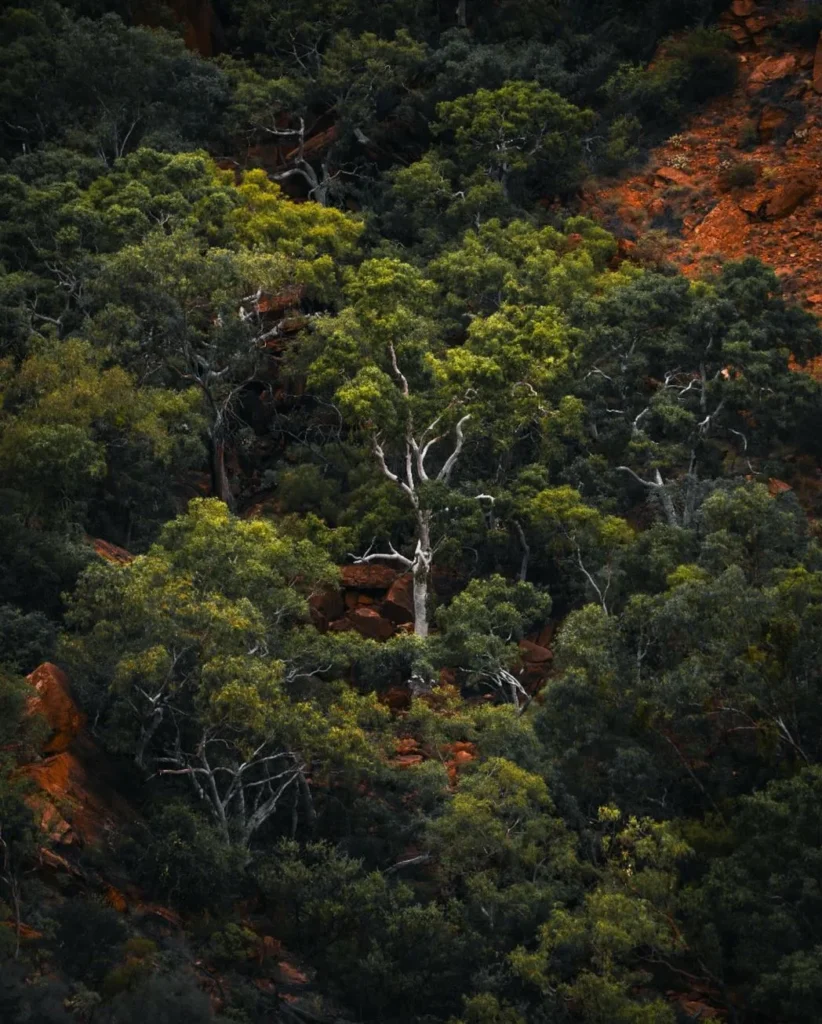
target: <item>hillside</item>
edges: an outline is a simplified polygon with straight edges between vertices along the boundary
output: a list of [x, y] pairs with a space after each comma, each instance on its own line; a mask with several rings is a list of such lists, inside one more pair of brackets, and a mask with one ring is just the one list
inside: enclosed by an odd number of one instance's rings
[[267, 0], [14, 0], [0, 9], [0, 1024], [809, 1024], [822, 1006], [819, 837], [822, 831], [822, 5], [744, 0]]

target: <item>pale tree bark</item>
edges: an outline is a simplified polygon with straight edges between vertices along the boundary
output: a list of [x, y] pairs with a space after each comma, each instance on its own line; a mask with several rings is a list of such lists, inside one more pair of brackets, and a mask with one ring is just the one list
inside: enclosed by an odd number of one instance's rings
[[[432, 448], [447, 435], [435, 433], [443, 417], [438, 417], [417, 437], [409, 407], [407, 413], [402, 457], [403, 467], [400, 474], [391, 471], [378, 434], [372, 438], [374, 454], [384, 476], [404, 492], [412, 508], [416, 526], [416, 543], [413, 557], [404, 556], [389, 543], [389, 551], [372, 553], [370, 548], [364, 555], [351, 555], [357, 564], [385, 561], [393, 561], [411, 572], [413, 580], [413, 599], [415, 614], [414, 630], [417, 636], [427, 637], [429, 632], [428, 595], [434, 551], [431, 533], [431, 511], [424, 506], [419, 491], [421, 485], [433, 481], [448, 483], [462, 452], [465, 438], [464, 428], [471, 414], [464, 415], [456, 424], [454, 445], [440, 470], [432, 477], [426, 469], [426, 462]], [[409, 385], [399, 367], [394, 347], [390, 344], [389, 349], [395, 377], [405, 398], [409, 399]]]
[[188, 776], [196, 796], [204, 803], [226, 842], [234, 842], [247, 849], [256, 833], [277, 811], [285, 794], [295, 785], [306, 804], [308, 818], [313, 820], [314, 810], [305, 773], [307, 768], [297, 753], [290, 751], [267, 752], [270, 748], [268, 741], [264, 741], [246, 757], [241, 758], [235, 748], [223, 738], [207, 731], [202, 736], [196, 751], [188, 755], [179, 748], [170, 756], [157, 760], [170, 766], [159, 769], [158, 775]]

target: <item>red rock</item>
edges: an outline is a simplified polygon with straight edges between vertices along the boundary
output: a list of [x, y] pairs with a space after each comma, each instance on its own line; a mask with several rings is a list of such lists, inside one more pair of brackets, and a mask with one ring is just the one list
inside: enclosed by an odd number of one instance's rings
[[354, 629], [364, 637], [380, 640], [385, 640], [391, 637], [395, 631], [394, 624], [379, 614], [377, 610], [371, 607], [358, 607], [350, 612], [349, 619]]
[[128, 564], [133, 561], [135, 556], [126, 550], [118, 546], [104, 540], [97, 538], [90, 538], [92, 544], [96, 553], [105, 560], [114, 564]]
[[751, 16], [755, 11], [757, 6], [754, 0], [733, 0], [731, 6], [731, 10], [734, 15], [739, 18], [746, 18]]
[[723, 200], [712, 210], [694, 231], [699, 240], [701, 249], [707, 253], [717, 253], [730, 258], [736, 258], [744, 255], [750, 226], [747, 216], [731, 198]]
[[51, 728], [51, 734], [42, 749], [42, 753], [49, 754], [59, 753], [66, 750], [85, 725], [85, 717], [74, 702], [70, 692], [68, 680], [64, 672], [52, 663], [43, 663], [26, 678], [37, 693], [28, 699], [28, 708], [29, 714], [41, 714]]
[[[97, 845], [126, 822], [139, 820], [139, 815], [105, 779], [114, 775], [113, 768], [84, 733], [76, 739], [72, 748], [21, 769], [21, 773], [33, 782], [40, 791], [30, 796], [30, 806], [39, 808], [43, 820], [50, 824], [52, 836], [55, 829], [62, 830], [61, 820], [65, 820], [71, 827], [71, 833], [65, 833], [61, 841], [63, 846], [76, 841], [84, 845]], [[49, 804], [53, 807], [51, 812], [46, 809]]]
[[397, 624], [414, 622], [413, 583], [413, 577], [410, 573], [402, 576], [395, 580], [390, 589], [386, 599], [381, 606], [382, 614], [391, 621]]
[[125, 913], [128, 909], [128, 902], [124, 894], [119, 890], [110, 884], [106, 889], [104, 897], [107, 904], [119, 913]]
[[773, 105], [766, 105], [760, 113], [757, 127], [760, 140], [763, 142], [767, 142], [771, 140], [776, 132], [787, 122], [789, 115], [787, 111], [780, 107]]
[[788, 492], [793, 490], [792, 486], [785, 482], [776, 478], [770, 478], [768, 481], [768, 487], [769, 493], [773, 496], [782, 493]]
[[761, 14], [748, 17], [745, 21], [745, 26], [750, 34], [755, 37], [765, 32], [778, 23], [778, 18], [772, 15], [766, 14]]
[[816, 93], [822, 94], [822, 33], [820, 33], [820, 38], [817, 45], [813, 67], [813, 76], [812, 80], [813, 88]]
[[330, 632], [343, 632], [353, 630], [353, 625], [349, 619], [344, 617], [334, 621], [329, 624], [328, 628]]
[[556, 625], [553, 623], [549, 623], [544, 626], [536, 637], [535, 643], [544, 648], [549, 648], [554, 636], [556, 629]]
[[815, 175], [810, 172], [804, 172], [797, 175], [777, 188], [765, 205], [764, 212], [765, 219], [776, 220], [789, 216], [805, 201], [815, 193], [817, 186]]
[[537, 665], [549, 662], [553, 659], [553, 651], [527, 640], [521, 640], [519, 645], [522, 661], [530, 665]]
[[340, 572], [343, 586], [347, 588], [373, 590], [388, 590], [398, 575], [397, 571], [389, 567], [376, 564], [355, 564], [342, 566]]
[[725, 27], [724, 30], [738, 46], [743, 46], [750, 41], [750, 36], [744, 25], [738, 24], [730, 24]]
[[30, 926], [20, 922], [18, 926], [14, 920], [4, 920], [0, 922], [0, 926], [16, 930], [21, 942], [30, 942], [37, 941], [43, 938], [43, 934]]
[[312, 595], [309, 600], [309, 607], [314, 621], [321, 628], [331, 622], [343, 616], [345, 612], [345, 605], [343, 596], [337, 587], [328, 587]]
[[381, 697], [382, 702], [386, 705], [393, 711], [402, 711], [409, 708], [411, 701], [411, 696], [409, 690], [405, 687], [399, 686], [395, 686], [388, 689]]
[[674, 167], [661, 167], [656, 172], [656, 178], [667, 184], [671, 184], [683, 187], [690, 187], [694, 184], [692, 178], [686, 173]]
[[747, 90], [749, 95], [753, 95], [772, 83], [794, 74], [797, 68], [797, 60], [794, 55], [789, 54], [781, 57], [771, 56], [764, 59], [753, 71], [748, 81]]

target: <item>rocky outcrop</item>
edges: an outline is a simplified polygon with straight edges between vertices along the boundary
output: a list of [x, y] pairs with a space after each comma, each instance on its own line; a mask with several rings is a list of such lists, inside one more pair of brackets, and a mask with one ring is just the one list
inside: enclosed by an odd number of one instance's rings
[[97, 538], [88, 538], [98, 556], [113, 564], [125, 565], [133, 561], [135, 556], [123, 548], [110, 542]]
[[67, 750], [85, 726], [86, 719], [75, 703], [70, 692], [68, 680], [64, 672], [52, 663], [43, 663], [27, 677], [35, 692], [28, 702], [29, 714], [42, 716], [51, 731], [42, 748], [42, 754], [56, 754]]
[[385, 640], [394, 635], [395, 627], [391, 621], [381, 615], [374, 607], [360, 606], [351, 611], [347, 617], [354, 630], [364, 637], [377, 640]]
[[695, 230], [695, 234], [703, 251], [707, 253], [718, 253], [731, 258], [744, 256], [749, 228], [749, 219], [732, 198], [721, 200]]
[[86, 719], [74, 701], [66, 674], [52, 663], [44, 663], [27, 677], [34, 691], [28, 705], [29, 713], [41, 715], [49, 729], [38, 761], [22, 766], [20, 770], [35, 786], [28, 802], [37, 816], [44, 843], [51, 846], [98, 845], [116, 828], [138, 816], [120, 795], [112, 781], [117, 773], [86, 731]]
[[739, 85], [733, 94], [715, 99], [651, 154], [648, 165], [633, 175], [591, 190], [585, 197], [586, 210], [618, 235], [619, 259], [655, 265], [668, 260], [688, 276], [697, 276], [719, 268], [724, 260], [753, 256], [775, 268], [786, 290], [815, 312], [822, 313], [822, 203], [817, 185], [822, 157], [822, 40], [812, 48], [786, 47], [771, 29], [780, 18], [802, 14], [799, 4], [740, 1], [729, 5], [720, 22], [738, 43]]

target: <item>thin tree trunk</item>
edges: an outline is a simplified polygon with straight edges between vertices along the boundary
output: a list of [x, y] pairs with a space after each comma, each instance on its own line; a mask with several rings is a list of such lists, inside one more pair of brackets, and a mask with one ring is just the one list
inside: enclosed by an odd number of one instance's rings
[[233, 510], [234, 506], [234, 499], [231, 489], [225, 463], [225, 440], [218, 436], [212, 436], [212, 493]]
[[429, 566], [419, 559], [415, 564], [413, 572], [413, 593], [415, 633], [419, 637], [426, 638], [429, 634], [428, 611], [428, 600]]

